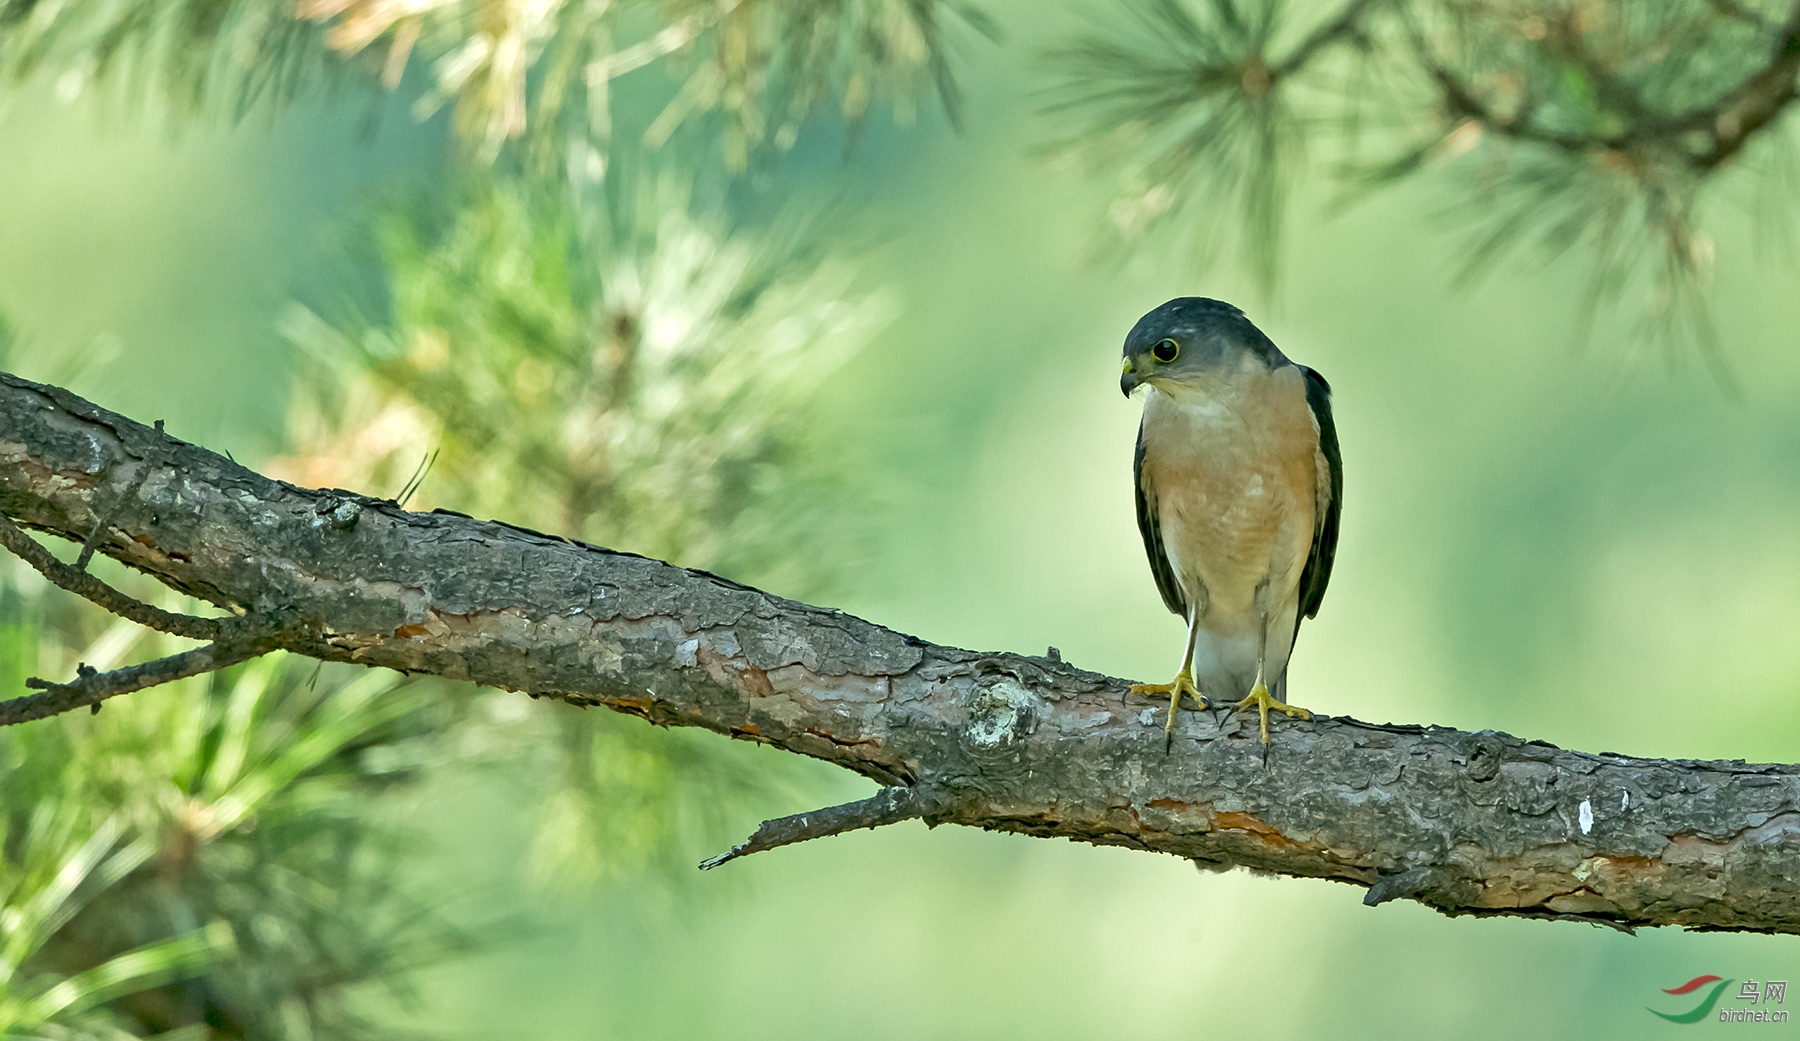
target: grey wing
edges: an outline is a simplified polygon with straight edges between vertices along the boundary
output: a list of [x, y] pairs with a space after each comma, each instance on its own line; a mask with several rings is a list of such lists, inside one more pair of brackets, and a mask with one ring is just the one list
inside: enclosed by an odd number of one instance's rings
[[1309, 557], [1302, 574], [1300, 586], [1300, 615], [1307, 618], [1316, 617], [1331, 574], [1339, 532], [1342, 497], [1342, 469], [1340, 449], [1330, 406], [1330, 388], [1323, 376], [1307, 367], [1300, 366], [1306, 382], [1306, 398], [1319, 432], [1319, 451], [1328, 471], [1321, 490], [1327, 497], [1323, 510], [1318, 512], [1314, 538]]
[[1163, 545], [1154, 490], [1147, 488], [1143, 466], [1145, 450], [1141, 421], [1134, 456], [1133, 480], [1138, 524], [1152, 572], [1161, 596], [1169, 610], [1185, 619], [1187, 615], [1187, 605]]

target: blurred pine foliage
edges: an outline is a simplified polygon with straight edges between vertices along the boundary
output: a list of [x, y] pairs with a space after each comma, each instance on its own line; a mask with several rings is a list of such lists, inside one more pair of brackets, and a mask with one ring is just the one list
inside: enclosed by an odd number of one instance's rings
[[584, 190], [545, 189], [517, 180], [473, 174], [448, 199], [393, 207], [377, 221], [370, 246], [381, 281], [381, 314], [352, 306], [331, 317], [296, 308], [288, 322], [290, 338], [322, 366], [294, 413], [296, 452], [273, 466], [301, 484], [399, 493], [430, 452], [430, 469], [414, 503], [491, 516], [691, 566], [714, 569], [798, 594], [826, 583], [831, 504], [845, 494], [843, 456], [808, 441], [807, 405], [826, 380], [879, 330], [891, 310], [882, 298], [854, 291], [849, 264], [811, 251], [794, 233], [734, 229], [722, 213], [692, 200], [692, 185], [675, 176], [615, 173]]
[[[425, 757], [421, 745], [443, 732], [449, 706], [389, 673], [337, 668], [278, 654], [225, 673], [179, 681], [90, 716], [68, 717], [0, 732], [0, 1037], [119, 1038], [151, 1034], [192, 1038], [394, 1037], [360, 1010], [371, 986], [403, 989], [403, 972], [466, 946], [464, 938], [432, 910], [407, 898], [399, 881], [411, 840], [386, 794], [411, 783]], [[77, 659], [104, 670], [137, 656], [171, 652], [173, 640], [118, 620], [95, 633], [93, 613], [50, 602], [47, 587], [20, 568], [0, 594], [0, 681], [17, 690], [29, 674], [67, 672]]]
[[1775, 130], [1795, 96], [1800, 63], [1800, 6], [1780, 0], [1680, 0], [1651, 4], [1614, 0], [1351, 0], [1333, 9], [1300, 11], [1280, 0], [1124, 0], [1093, 17], [1092, 29], [1048, 54], [1045, 109], [1060, 124], [1055, 150], [1117, 180], [1117, 194], [1107, 218], [1113, 238], [1141, 249], [1146, 238], [1163, 236], [1200, 266], [1234, 253], [1268, 286], [1275, 282], [1287, 195], [1299, 168], [1330, 171], [1345, 199], [1431, 171], [1445, 172], [1460, 196], [1450, 215], [1466, 229], [1465, 277], [1523, 249], [1539, 264], [1574, 251], [1588, 273], [1586, 321], [1604, 307], [1620, 307], [1637, 322], [1637, 339], [1713, 348], [1704, 295], [1714, 249], [1703, 215], [1731, 169], [1744, 169], [1766, 189], [1763, 218], [1775, 230], [1791, 224], [1792, 144]]
[[[1347, 0], [1335, 5], [1274, 0], [1118, 0], [1084, 9], [1089, 28], [1046, 55], [1044, 94], [1054, 149], [1117, 181], [1107, 234], [1128, 245], [1171, 251], [1200, 266], [1232, 255], [1268, 287], [1275, 284], [1291, 186], [1300, 167], [1333, 169], [1346, 197], [1437, 169], [1458, 184], [1469, 274], [1523, 248], [1540, 261], [1575, 250], [1589, 272], [1590, 310], [1621, 304], [1646, 337], [1710, 345], [1704, 290], [1714, 250], [1704, 216], [1725, 170], [1748, 169], [1763, 193], [1766, 222], [1786, 227], [1794, 157], [1777, 129], [1794, 96], [1800, 64], [1800, 8], [1785, 0]], [[959, 49], [1000, 36], [993, 19], [965, 0], [299, 0], [0, 0], [0, 75], [53, 77], [65, 94], [108, 83], [122, 99], [168, 98], [178, 109], [245, 116], [326, 84], [398, 87], [411, 68], [418, 114], [452, 106], [457, 136], [478, 163], [507, 156], [539, 178], [603, 168], [618, 147], [658, 149], [686, 128], [732, 171], [790, 147], [815, 116], [854, 128], [881, 102], [903, 120], [930, 97], [956, 122], [963, 102], [952, 64]], [[665, 73], [657, 86], [633, 85], [656, 106], [620, 139], [619, 81], [651, 66]]]
[[[808, 420], [821, 383], [877, 332], [890, 310], [882, 298], [852, 291], [850, 268], [787, 234], [739, 229], [692, 198], [692, 186], [669, 176], [615, 172], [603, 181], [574, 191], [474, 173], [451, 200], [391, 209], [372, 234], [385, 308], [373, 314], [349, 308], [333, 319], [296, 307], [289, 320], [289, 336], [319, 364], [293, 409], [295, 454], [271, 462], [271, 472], [302, 484], [414, 495], [411, 505], [447, 507], [719, 572], [797, 596], [820, 596], [855, 547], [845, 534], [861, 493], [845, 453], [823, 445]], [[725, 824], [795, 780], [790, 763], [746, 756], [702, 734], [654, 731], [608, 714], [548, 705], [530, 721], [514, 720], [509, 743], [541, 758], [564, 783], [545, 792], [533, 864], [546, 882], [577, 884], [649, 865], [679, 871], [702, 840], [716, 844], [731, 835]]]

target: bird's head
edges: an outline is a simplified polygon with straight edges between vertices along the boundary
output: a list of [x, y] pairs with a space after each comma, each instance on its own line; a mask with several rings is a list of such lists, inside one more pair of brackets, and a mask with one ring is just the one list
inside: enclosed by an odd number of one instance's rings
[[1121, 391], [1128, 396], [1141, 383], [1171, 389], [1178, 387], [1205, 388], [1229, 379], [1233, 373], [1268, 371], [1288, 361], [1275, 346], [1236, 306], [1202, 296], [1172, 299], [1141, 317], [1124, 341]]

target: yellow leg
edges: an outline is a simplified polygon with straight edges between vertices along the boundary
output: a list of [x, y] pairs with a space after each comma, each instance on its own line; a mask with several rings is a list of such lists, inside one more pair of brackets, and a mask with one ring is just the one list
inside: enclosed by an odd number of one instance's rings
[[1199, 619], [1197, 613], [1190, 613], [1188, 620], [1188, 638], [1181, 666], [1174, 679], [1165, 684], [1133, 684], [1127, 692], [1127, 697], [1134, 694], [1169, 694], [1170, 706], [1165, 724], [1165, 751], [1172, 749], [1173, 738], [1180, 702], [1184, 694], [1192, 698], [1197, 707], [1203, 710], [1211, 707], [1209, 702], [1196, 685], [1193, 678], [1193, 663], [1199, 628]]
[[1184, 694], [1192, 698], [1198, 708], [1205, 709], [1210, 707], [1206, 698], [1197, 688], [1191, 675], [1190, 667], [1186, 666], [1171, 682], [1164, 684], [1132, 684], [1127, 695], [1153, 695], [1168, 694], [1170, 698], [1170, 708], [1164, 729], [1172, 735], [1181, 699]]
[[1268, 717], [1271, 710], [1288, 716], [1311, 720], [1312, 716], [1308, 710], [1290, 705], [1274, 698], [1260, 678], [1246, 697], [1236, 705], [1235, 712], [1240, 713], [1255, 708], [1259, 713], [1261, 742], [1266, 745], [1270, 743]]

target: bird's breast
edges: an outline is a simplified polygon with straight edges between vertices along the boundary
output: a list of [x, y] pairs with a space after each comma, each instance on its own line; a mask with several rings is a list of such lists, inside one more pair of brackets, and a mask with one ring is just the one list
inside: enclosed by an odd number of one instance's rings
[[1237, 376], [1225, 386], [1200, 390], [1154, 387], [1146, 403], [1142, 476], [1146, 493], [1154, 497], [1165, 551], [1190, 603], [1205, 604], [1207, 618], [1226, 625], [1235, 617], [1250, 625], [1262, 610], [1276, 611], [1295, 593], [1311, 545], [1315, 520], [1318, 432], [1305, 397], [1304, 381], [1298, 369], [1286, 367], [1271, 372]]

